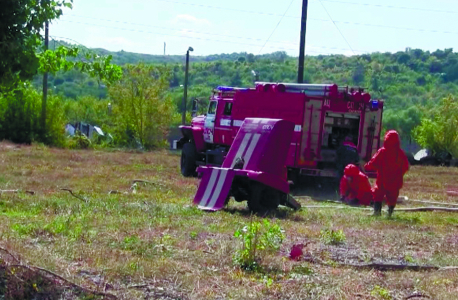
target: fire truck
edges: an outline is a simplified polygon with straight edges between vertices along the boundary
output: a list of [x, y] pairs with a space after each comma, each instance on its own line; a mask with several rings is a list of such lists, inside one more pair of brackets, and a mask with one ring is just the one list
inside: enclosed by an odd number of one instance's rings
[[[286, 162], [288, 180], [295, 181], [302, 175], [308, 176], [337, 177], [336, 161], [338, 148], [345, 136], [351, 136], [362, 161], [368, 161], [379, 148], [383, 107], [383, 101], [371, 99], [371, 95], [361, 88], [340, 87], [335, 84], [305, 84], [256, 82], [255, 87], [247, 88], [220, 86], [213, 90], [206, 115], [195, 116], [189, 126], [180, 126], [182, 137], [177, 144], [182, 150], [181, 161], [181, 175], [188, 177], [197, 175], [196, 170], [197, 166], [221, 166], [236, 135], [245, 118], [266, 118], [287, 120], [295, 124], [293, 137], [289, 147]], [[247, 160], [252, 153], [251, 148], [255, 147], [256, 141], [248, 140], [240, 156]]]

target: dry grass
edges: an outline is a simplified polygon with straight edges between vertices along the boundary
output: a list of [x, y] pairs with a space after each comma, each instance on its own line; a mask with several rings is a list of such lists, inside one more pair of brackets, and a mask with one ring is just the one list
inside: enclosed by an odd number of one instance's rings
[[[434, 299], [458, 299], [458, 270], [422, 271], [382, 271], [341, 266], [341, 263], [357, 264], [374, 262], [414, 264], [442, 266], [458, 265], [458, 215], [446, 213], [396, 213], [393, 219], [368, 217], [368, 211], [353, 209], [305, 209], [295, 213], [283, 208], [273, 217], [285, 231], [286, 238], [279, 253], [262, 258], [263, 271], [247, 273], [234, 264], [232, 258], [240, 243], [233, 236], [234, 231], [251, 221], [244, 204], [231, 203], [228, 210], [212, 213], [201, 212], [190, 204], [199, 181], [180, 177], [178, 168], [179, 156], [165, 152], [133, 153], [118, 151], [76, 151], [52, 149], [37, 146], [23, 147], [0, 143], [0, 189], [35, 190], [37, 195], [4, 193], [0, 198], [0, 246], [16, 254], [25, 262], [48, 269], [82, 286], [116, 295], [122, 299], [401, 299], [418, 292]], [[412, 199], [422, 199], [443, 202], [458, 202], [458, 198], [447, 196], [446, 190], [455, 185], [458, 168], [413, 167], [406, 177], [406, 182], [402, 194]], [[342, 229], [346, 238], [345, 244], [327, 246], [319, 236], [322, 229]], [[291, 261], [286, 258], [293, 244], [308, 243], [302, 261]], [[155, 185], [138, 183], [134, 194], [130, 188], [132, 179], [143, 179], [159, 183]], [[69, 188], [82, 197], [89, 200], [85, 203], [59, 188]], [[306, 196], [299, 199], [303, 205], [316, 204], [315, 197]], [[7, 255], [0, 251], [0, 259], [6, 260]], [[419, 204], [407, 203], [402, 206], [415, 206]], [[120, 194], [107, 194], [114, 189]], [[317, 195], [306, 191], [306, 195]]]

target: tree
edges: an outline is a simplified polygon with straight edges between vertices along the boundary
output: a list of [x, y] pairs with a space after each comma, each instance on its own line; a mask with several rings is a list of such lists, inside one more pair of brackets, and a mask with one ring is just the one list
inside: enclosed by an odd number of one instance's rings
[[119, 139], [118, 143], [131, 144], [134, 140], [138, 140], [144, 148], [154, 148], [162, 144], [173, 121], [175, 111], [170, 97], [165, 94], [169, 86], [170, 72], [166, 67], [150, 65], [139, 64], [125, 66], [123, 79], [118, 82], [108, 89], [110, 96], [113, 101], [113, 114], [116, 126], [115, 131]]
[[18, 79], [21, 80], [27, 80], [32, 78], [36, 74], [39, 67], [39, 59], [36, 52], [42, 42], [40, 31], [46, 21], [50, 21], [55, 19], [62, 15], [62, 7], [72, 7], [72, 0], [62, 0], [58, 1], [54, 0], [2, 0], [0, 6], [0, 78], [0, 84], [3, 86], [9, 86]]
[[454, 97], [450, 96], [443, 99], [441, 103], [434, 112], [434, 117], [422, 119], [421, 124], [414, 129], [414, 137], [421, 146], [429, 149], [436, 153], [447, 151], [454, 157], [458, 157], [458, 133], [456, 129], [458, 126], [458, 103]]

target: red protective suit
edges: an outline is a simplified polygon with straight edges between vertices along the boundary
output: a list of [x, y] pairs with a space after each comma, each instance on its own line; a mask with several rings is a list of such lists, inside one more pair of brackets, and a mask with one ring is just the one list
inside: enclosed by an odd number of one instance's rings
[[357, 199], [359, 205], [363, 205], [370, 206], [372, 199], [372, 192], [370, 183], [367, 176], [359, 170], [357, 166], [351, 164], [346, 167], [344, 171], [344, 175], [341, 180], [340, 185], [340, 192], [341, 196], [347, 199]]
[[400, 139], [398, 134], [395, 130], [391, 130], [386, 133], [383, 147], [379, 149], [377, 153], [372, 158], [365, 166], [365, 169], [369, 171], [377, 171], [377, 177], [375, 186], [373, 190], [374, 198], [374, 202], [382, 202], [385, 195], [386, 197], [388, 206], [395, 206], [399, 195], [399, 191], [403, 185], [403, 177], [409, 168], [409, 163], [407, 157], [404, 152], [400, 147]]

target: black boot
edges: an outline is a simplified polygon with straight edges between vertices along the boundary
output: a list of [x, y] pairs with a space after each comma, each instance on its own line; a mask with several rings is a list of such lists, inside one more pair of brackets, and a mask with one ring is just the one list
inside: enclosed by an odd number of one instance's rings
[[388, 211], [388, 217], [391, 217], [393, 213], [395, 206], [389, 206]]
[[373, 216], [379, 216], [381, 215], [382, 203], [383, 202], [375, 202], [374, 205], [374, 211]]

